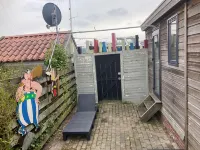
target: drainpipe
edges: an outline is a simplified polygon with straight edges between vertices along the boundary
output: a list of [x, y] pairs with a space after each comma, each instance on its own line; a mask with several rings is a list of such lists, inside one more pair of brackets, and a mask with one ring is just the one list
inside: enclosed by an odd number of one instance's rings
[[184, 34], [185, 32], [184, 37], [184, 47], [185, 55], [184, 59], [185, 63], [184, 78], [185, 82], [185, 150], [188, 150], [188, 69], [187, 71], [188, 67], [188, 40], [187, 35], [188, 37], [187, 22], [187, 0], [185, 1], [184, 12]]

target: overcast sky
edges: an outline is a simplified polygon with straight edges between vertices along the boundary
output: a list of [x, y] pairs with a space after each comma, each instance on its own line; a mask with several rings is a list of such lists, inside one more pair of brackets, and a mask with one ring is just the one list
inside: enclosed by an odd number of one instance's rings
[[[113, 28], [133, 26], [137, 26], [141, 24], [163, 0], [71, 0], [72, 6], [73, 27], [73, 31], [92, 30], [97, 29]], [[68, 0], [0, 0], [0, 36], [17, 35], [33, 33], [50, 32], [56, 30], [52, 28], [50, 30], [46, 28], [46, 24], [42, 16], [42, 9], [45, 3], [52, 2], [58, 5], [61, 10], [62, 14], [62, 21], [58, 28], [62, 31], [70, 30], [69, 13], [69, 4]], [[139, 29], [132, 29], [126, 30], [104, 32], [79, 34], [75, 34], [74, 36], [80, 38], [99, 38], [100, 40], [111, 41], [111, 33], [115, 32], [117, 36], [123, 37], [124, 36], [132, 36], [138, 34], [141, 40], [145, 39], [144, 38], [144, 33]], [[84, 43], [85, 40], [79, 40], [78, 43]]]

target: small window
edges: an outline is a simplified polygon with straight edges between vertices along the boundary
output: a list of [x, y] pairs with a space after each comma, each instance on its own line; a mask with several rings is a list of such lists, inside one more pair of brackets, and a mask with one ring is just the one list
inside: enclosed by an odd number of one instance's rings
[[170, 65], [174, 65], [177, 66], [178, 64], [178, 18], [176, 14], [175, 16], [171, 17], [168, 21], [168, 61]]

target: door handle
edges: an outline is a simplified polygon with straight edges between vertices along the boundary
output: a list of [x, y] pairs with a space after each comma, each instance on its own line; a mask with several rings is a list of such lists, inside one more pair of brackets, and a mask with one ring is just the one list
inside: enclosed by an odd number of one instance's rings
[[121, 75], [121, 72], [118, 72], [118, 75]]

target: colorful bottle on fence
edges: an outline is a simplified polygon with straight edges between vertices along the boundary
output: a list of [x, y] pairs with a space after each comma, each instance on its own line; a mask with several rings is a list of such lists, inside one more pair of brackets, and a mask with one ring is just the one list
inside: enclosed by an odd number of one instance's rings
[[126, 45], [126, 50], [130, 50], [129, 45]]
[[132, 43], [130, 43], [130, 50], [134, 50], [134, 44]]
[[115, 33], [112, 33], [112, 51], [116, 51], [116, 46], [117, 42], [116, 35]]
[[126, 50], [125, 49], [125, 39], [123, 39], [122, 42], [122, 51]]
[[89, 51], [90, 40], [89, 42], [87, 39], [86, 44], [86, 53], [90, 52]]
[[94, 46], [89, 46], [89, 51], [87, 52], [91, 54], [94, 53]]
[[102, 53], [102, 42], [99, 42], [99, 53]]
[[85, 54], [86, 52], [86, 48], [84, 46], [82, 49], [82, 54]]
[[82, 47], [78, 47], [78, 54], [82, 54]]
[[107, 49], [106, 42], [102, 42], [102, 52], [107, 52]]
[[135, 37], [136, 42], [135, 43], [135, 49], [139, 49], [140, 48], [139, 45], [139, 36], [137, 34]]
[[94, 39], [94, 53], [98, 53], [99, 51], [98, 40]]
[[108, 52], [112, 52], [112, 44], [110, 43], [108, 43]]
[[117, 46], [117, 51], [122, 51], [122, 46]]
[[144, 48], [148, 48], [148, 40], [144, 40]]

